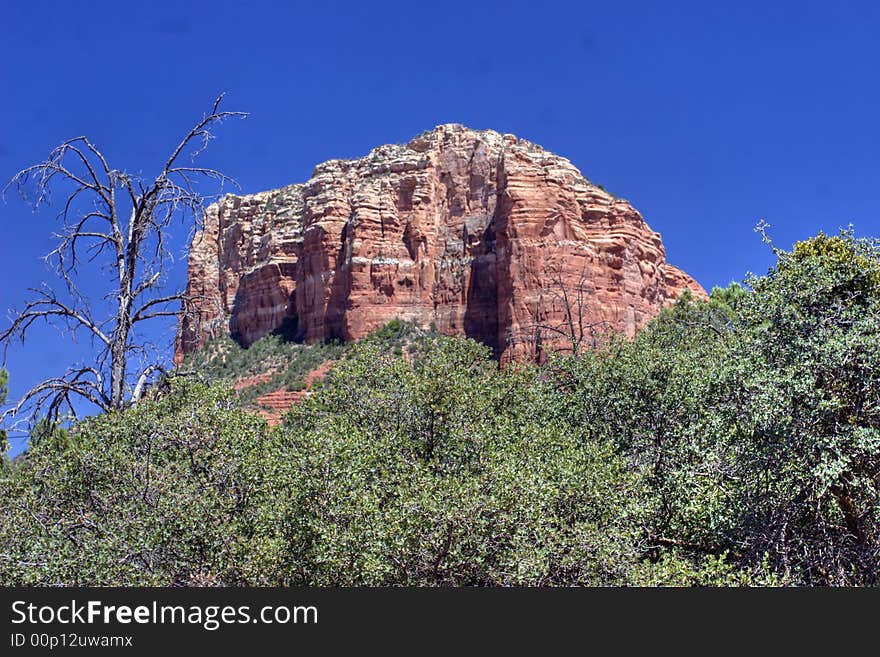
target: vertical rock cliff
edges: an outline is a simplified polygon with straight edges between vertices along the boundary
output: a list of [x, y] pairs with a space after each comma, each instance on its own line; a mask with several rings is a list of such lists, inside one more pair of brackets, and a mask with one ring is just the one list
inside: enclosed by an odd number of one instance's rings
[[631, 335], [686, 289], [703, 298], [705, 291], [685, 273], [667, 263], [661, 239], [630, 204], [591, 184], [569, 161], [527, 141], [491, 131], [474, 131], [459, 125], [442, 125], [401, 145], [380, 146], [359, 160], [332, 160], [319, 165], [306, 183], [246, 196], [228, 196], [207, 209], [203, 229], [194, 236], [189, 259], [189, 289], [198, 312], [182, 319], [177, 343], [177, 359], [213, 336], [229, 332], [245, 345], [282, 326], [302, 340], [357, 339], [395, 318], [435, 327], [444, 334], [469, 336], [491, 346], [499, 358], [530, 356], [547, 347], [570, 348], [572, 339], [610, 330]]

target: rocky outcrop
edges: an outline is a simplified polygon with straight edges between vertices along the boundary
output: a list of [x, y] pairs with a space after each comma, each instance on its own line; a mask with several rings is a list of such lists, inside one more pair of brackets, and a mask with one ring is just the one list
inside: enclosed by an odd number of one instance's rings
[[279, 327], [305, 341], [360, 338], [396, 317], [436, 328], [444, 334], [469, 336], [488, 344], [500, 358], [534, 354], [550, 346], [565, 348], [609, 329], [631, 335], [686, 288], [701, 298], [706, 293], [691, 277], [667, 263], [661, 239], [629, 203], [590, 183], [569, 161], [515, 136], [444, 124], [402, 145], [383, 145], [359, 160], [333, 160], [318, 166], [307, 183], [247, 196], [228, 196], [207, 209], [203, 229], [194, 237], [189, 260], [189, 290], [198, 312], [182, 319], [178, 340], [178, 359], [214, 335], [230, 333], [246, 345]]

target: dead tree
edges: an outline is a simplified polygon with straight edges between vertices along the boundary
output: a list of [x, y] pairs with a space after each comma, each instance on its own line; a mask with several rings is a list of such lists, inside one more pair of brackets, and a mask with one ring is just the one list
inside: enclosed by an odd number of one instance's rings
[[[112, 167], [102, 153], [85, 135], [71, 139], [54, 148], [46, 160], [17, 172], [3, 191], [13, 188], [35, 209], [49, 204], [51, 190], [65, 194], [58, 218], [62, 226], [56, 246], [45, 258], [53, 268], [57, 283], [30, 289], [34, 297], [19, 311], [11, 313], [11, 325], [0, 334], [5, 356], [12, 341], [25, 342], [29, 329], [37, 322], [46, 322], [61, 330], [89, 335], [96, 352], [94, 364], [70, 367], [64, 374], [39, 382], [1, 417], [14, 416], [27, 408], [33, 419], [44, 413], [54, 422], [65, 408], [75, 417], [74, 398], [80, 398], [104, 412], [121, 409], [137, 401], [151, 377], [164, 370], [160, 360], [154, 360], [150, 345], [140, 341], [134, 327], [159, 318], [176, 318], [192, 304], [184, 292], [167, 289], [167, 276], [172, 259], [167, 244], [169, 226], [178, 219], [198, 227], [206, 198], [198, 189], [199, 182], [210, 182], [221, 187], [235, 181], [215, 169], [196, 166], [195, 157], [205, 150], [213, 137], [212, 129], [227, 118], [247, 116], [242, 112], [220, 111], [222, 93], [208, 112], [173, 149], [155, 179], [146, 179]], [[88, 266], [106, 268], [112, 276], [103, 300], [80, 291], [81, 269]]]
[[[590, 315], [590, 300], [595, 293], [586, 268], [582, 269], [577, 280], [573, 282], [566, 282], [561, 263], [552, 268], [548, 286], [543, 290], [536, 309], [535, 322], [522, 327], [518, 334], [508, 336], [508, 345], [525, 344], [529, 346], [538, 362], [542, 359], [546, 345], [552, 345], [556, 351], [566, 352], [577, 358], [585, 349], [594, 349], [598, 346], [600, 337], [608, 328], [608, 323], [604, 321], [593, 321]], [[549, 300], [550, 308], [545, 309], [545, 298]], [[554, 312], [557, 307], [562, 312]]]

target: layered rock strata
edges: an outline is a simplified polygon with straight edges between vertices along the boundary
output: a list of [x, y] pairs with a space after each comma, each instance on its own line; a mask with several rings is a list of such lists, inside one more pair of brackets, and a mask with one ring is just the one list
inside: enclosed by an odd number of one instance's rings
[[361, 159], [328, 161], [318, 166], [308, 182], [247, 196], [227, 196], [207, 209], [203, 229], [195, 235], [189, 258], [189, 287], [197, 312], [182, 319], [177, 346], [178, 360], [211, 337], [229, 332], [245, 346], [279, 328], [303, 341], [359, 339], [396, 317], [435, 328], [444, 334], [470, 336], [490, 346], [498, 358], [529, 357], [553, 347], [563, 349], [589, 344], [593, 335], [611, 330], [631, 335], [686, 289], [703, 298], [706, 293], [690, 276], [666, 262], [662, 240], [631, 205], [588, 181], [568, 160], [512, 135], [444, 124], [401, 145], [380, 146]]

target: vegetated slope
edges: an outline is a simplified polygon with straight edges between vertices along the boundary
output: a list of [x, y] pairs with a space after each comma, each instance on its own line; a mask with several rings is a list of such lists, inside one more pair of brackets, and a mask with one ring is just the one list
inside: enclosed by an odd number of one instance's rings
[[[766, 274], [712, 293], [707, 302], [682, 297], [631, 339], [613, 336], [596, 350], [552, 358], [541, 367], [522, 362], [500, 367], [488, 347], [464, 338], [420, 337], [405, 348], [371, 339], [347, 345], [323, 382], [273, 428], [246, 407], [228, 386], [208, 386], [190, 376], [173, 378], [133, 408], [85, 420], [68, 431], [47, 431], [16, 464], [4, 464], [0, 484], [0, 584], [289, 585], [878, 585], [880, 578], [880, 242], [844, 233], [801, 241], [790, 251], [776, 249], [777, 262]], [[249, 356], [228, 352], [220, 364], [204, 360], [202, 372], [223, 368]]]
[[[243, 405], [257, 409], [274, 426], [292, 405], [300, 401], [312, 390], [321, 386], [324, 378], [333, 364], [351, 350], [351, 344], [337, 341], [308, 344], [292, 341], [289, 334], [279, 331], [258, 340], [246, 349], [227, 336], [210, 341], [197, 351], [187, 356], [178, 368], [180, 372], [192, 373], [209, 384], [226, 384], [234, 388]], [[415, 353], [426, 338], [436, 337], [436, 331], [422, 329], [411, 323], [396, 319], [364, 338], [381, 349], [398, 355]]]

